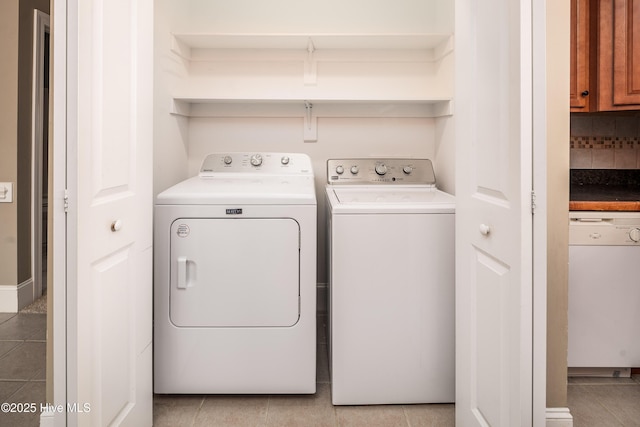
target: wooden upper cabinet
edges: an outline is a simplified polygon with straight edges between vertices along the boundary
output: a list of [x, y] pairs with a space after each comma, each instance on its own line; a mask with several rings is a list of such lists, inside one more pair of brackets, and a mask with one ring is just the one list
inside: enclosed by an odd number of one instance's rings
[[570, 35], [571, 39], [570, 58], [570, 103], [571, 111], [590, 111], [590, 96], [591, 92], [590, 83], [590, 56], [589, 23], [589, 0], [571, 0], [571, 30]]
[[640, 0], [571, 0], [571, 69], [570, 104], [572, 112], [631, 110], [640, 110]]
[[598, 84], [599, 88], [598, 107], [599, 111], [640, 109], [640, 0], [600, 0], [599, 15], [599, 38], [598, 43], [599, 71]]

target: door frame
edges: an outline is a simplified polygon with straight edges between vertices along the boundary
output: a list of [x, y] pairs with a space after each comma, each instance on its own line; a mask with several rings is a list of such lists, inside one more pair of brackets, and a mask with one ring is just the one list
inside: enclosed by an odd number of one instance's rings
[[60, 427], [69, 425], [66, 410], [58, 411], [53, 408], [59, 407], [66, 408], [68, 400], [67, 395], [67, 280], [67, 272], [74, 271], [67, 263], [75, 257], [68, 253], [68, 241], [75, 228], [67, 226], [72, 223], [68, 217], [67, 170], [74, 170], [73, 156], [69, 155], [67, 148], [68, 118], [74, 115], [69, 114], [67, 100], [69, 96], [67, 82], [71, 76], [67, 75], [68, 45], [67, 28], [68, 18], [67, 1], [52, 0], [51, 14], [52, 18], [50, 35], [51, 39], [50, 68], [51, 83], [50, 87], [51, 123], [50, 154], [52, 158], [51, 184], [52, 196], [49, 202], [49, 211], [52, 216], [52, 241], [48, 243], [51, 251], [53, 271], [51, 275], [53, 282], [49, 293], [53, 300], [51, 318], [53, 333], [49, 338], [52, 342], [52, 360], [49, 365], [53, 367], [52, 380], [53, 384], [48, 386], [48, 390], [52, 390], [52, 396], [48, 399], [51, 406], [41, 413], [40, 425]]
[[544, 426], [547, 422], [546, 398], [547, 352], [547, 187], [547, 80], [547, 15], [546, 1], [532, 1], [532, 21], [531, 25], [532, 37], [532, 140], [532, 178], [533, 244], [532, 253], [533, 279], [531, 300], [533, 305], [532, 310], [533, 319], [532, 344], [532, 388], [533, 386], [532, 403], [533, 426]]
[[50, 32], [50, 15], [35, 8], [34, 17], [33, 62], [32, 85], [32, 183], [32, 258], [33, 300], [39, 298], [43, 294], [42, 253], [43, 236], [42, 217], [43, 212], [42, 205], [42, 198], [49, 190], [42, 187], [44, 161], [43, 156], [43, 140], [45, 132], [44, 125], [49, 121], [43, 116], [44, 98], [43, 80], [45, 75], [44, 64], [45, 34]]

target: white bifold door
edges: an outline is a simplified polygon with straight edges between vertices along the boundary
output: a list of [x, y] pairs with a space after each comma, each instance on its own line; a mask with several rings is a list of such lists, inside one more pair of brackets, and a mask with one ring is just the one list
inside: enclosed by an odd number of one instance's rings
[[456, 5], [456, 168], [456, 316], [456, 426], [524, 427], [533, 425], [533, 323], [532, 300], [533, 285], [532, 148], [533, 87], [532, 72], [532, 2], [524, 0], [457, 0]]
[[[153, 2], [149, 0], [69, 0], [55, 3], [53, 38], [67, 40], [56, 44], [53, 57], [56, 65], [55, 98], [64, 98], [64, 107], [57, 103], [54, 111], [56, 136], [65, 139], [67, 168], [68, 212], [66, 301], [54, 300], [56, 313], [66, 312], [66, 337], [56, 328], [55, 340], [66, 339], [66, 354], [54, 354], [54, 364], [61, 358], [66, 362], [66, 389], [55, 397], [56, 401], [65, 400], [67, 411], [55, 411], [56, 425], [83, 426], [152, 426], [152, 189], [153, 65]], [[54, 387], [65, 378], [56, 369]], [[66, 283], [56, 282], [56, 290]], [[54, 262], [63, 254], [56, 253]]]

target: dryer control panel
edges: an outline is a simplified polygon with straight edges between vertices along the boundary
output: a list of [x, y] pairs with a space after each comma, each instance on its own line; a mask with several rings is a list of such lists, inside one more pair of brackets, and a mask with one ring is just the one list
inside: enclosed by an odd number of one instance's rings
[[351, 158], [347, 159], [328, 159], [327, 164], [327, 179], [329, 184], [345, 184], [352, 185], [356, 184], [419, 185], [436, 185], [436, 180], [432, 164], [429, 159], [397, 158]]
[[313, 174], [310, 158], [306, 154], [296, 153], [247, 152], [227, 152], [223, 153], [214, 153], [207, 155], [201, 166], [199, 176], [210, 176], [222, 173], [275, 174], [282, 175], [294, 174], [298, 175]]

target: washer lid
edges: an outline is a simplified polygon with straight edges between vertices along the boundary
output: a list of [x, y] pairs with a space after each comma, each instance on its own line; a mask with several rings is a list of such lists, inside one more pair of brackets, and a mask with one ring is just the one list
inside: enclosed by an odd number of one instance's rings
[[333, 210], [345, 213], [352, 213], [365, 212], [372, 213], [377, 211], [386, 212], [424, 212], [451, 213], [455, 212], [455, 197], [432, 187], [422, 186], [393, 187], [369, 186], [337, 187], [327, 186], [327, 194]]

